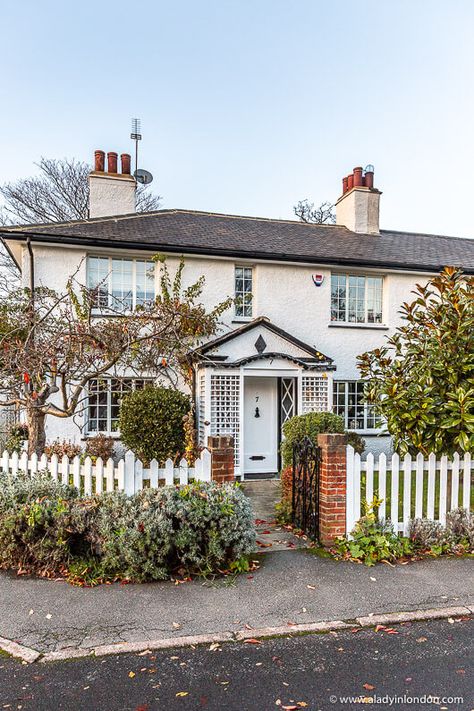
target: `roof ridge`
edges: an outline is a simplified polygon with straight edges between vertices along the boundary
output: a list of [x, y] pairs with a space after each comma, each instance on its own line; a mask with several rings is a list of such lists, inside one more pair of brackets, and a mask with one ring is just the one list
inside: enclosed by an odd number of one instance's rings
[[453, 235], [446, 235], [433, 233], [419, 232], [410, 232], [402, 230], [381, 229], [380, 233], [390, 234], [413, 235], [423, 236], [437, 238], [455, 240], [463, 240], [472, 243], [474, 238], [466, 237], [461, 237]]

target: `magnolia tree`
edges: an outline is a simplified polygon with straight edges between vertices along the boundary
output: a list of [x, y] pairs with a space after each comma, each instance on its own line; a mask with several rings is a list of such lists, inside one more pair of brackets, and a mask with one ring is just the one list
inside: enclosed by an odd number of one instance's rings
[[358, 358], [361, 375], [367, 381], [366, 398], [385, 421], [388, 430], [393, 437], [396, 450], [403, 454], [408, 451], [424, 453], [451, 454], [457, 451], [474, 451], [474, 278], [464, 275], [458, 268], [446, 267], [439, 276], [429, 281], [426, 286], [416, 285], [414, 302], [403, 304], [401, 312], [404, 322], [388, 340], [385, 346], [362, 355]]
[[0, 405], [15, 405], [26, 413], [29, 437], [29, 453], [42, 454], [45, 444], [45, 421], [47, 417], [70, 418], [83, 408], [89, 382], [106, 374], [132, 373], [170, 379], [175, 385], [179, 375], [190, 376], [188, 352], [202, 340], [216, 334], [221, 314], [230, 306], [230, 299], [209, 310], [200, 302], [204, 281], [203, 277], [187, 288], [182, 286], [183, 260], [172, 280], [163, 258], [155, 258], [162, 262], [160, 296], [129, 311], [118, 301], [104, 313], [97, 310], [102, 288], [90, 290], [77, 283], [74, 275], [69, 279], [66, 290], [61, 294], [45, 288], [21, 289], [0, 298]]

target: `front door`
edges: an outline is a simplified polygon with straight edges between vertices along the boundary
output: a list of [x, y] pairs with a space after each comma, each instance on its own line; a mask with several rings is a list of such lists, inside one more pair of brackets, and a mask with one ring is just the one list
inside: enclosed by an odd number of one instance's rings
[[275, 474], [278, 470], [278, 432], [277, 397], [277, 377], [244, 377], [244, 474]]

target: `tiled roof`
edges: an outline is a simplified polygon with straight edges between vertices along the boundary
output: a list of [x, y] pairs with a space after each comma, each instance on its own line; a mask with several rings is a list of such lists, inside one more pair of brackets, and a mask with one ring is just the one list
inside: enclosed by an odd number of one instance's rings
[[146, 249], [167, 252], [225, 255], [234, 257], [327, 264], [363, 265], [367, 266], [436, 271], [447, 265], [461, 266], [467, 272], [474, 273], [474, 240], [436, 235], [383, 230], [377, 235], [355, 233], [342, 226], [306, 224], [302, 222], [220, 214], [187, 210], [161, 210], [153, 212], [46, 225], [11, 228], [3, 232], [5, 238], [10, 237], [4, 232], [15, 233], [15, 239], [27, 233], [35, 240], [105, 246]]

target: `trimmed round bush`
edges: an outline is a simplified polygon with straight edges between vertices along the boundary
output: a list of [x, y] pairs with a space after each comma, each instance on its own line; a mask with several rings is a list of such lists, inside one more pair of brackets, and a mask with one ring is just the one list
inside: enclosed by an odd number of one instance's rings
[[131, 450], [146, 464], [155, 459], [162, 463], [168, 458], [175, 460], [183, 456], [185, 449], [185, 436], [183, 419], [190, 409], [190, 398], [180, 391], [162, 387], [148, 387], [130, 393], [124, 396], [120, 410], [120, 431], [122, 441], [127, 448]]
[[291, 466], [292, 462], [294, 445], [306, 436], [315, 441], [317, 440], [317, 435], [321, 433], [344, 433], [344, 423], [341, 417], [329, 412], [310, 412], [305, 414], [293, 417], [283, 425], [283, 431], [285, 438], [282, 443], [281, 450], [283, 461], [283, 467]]

